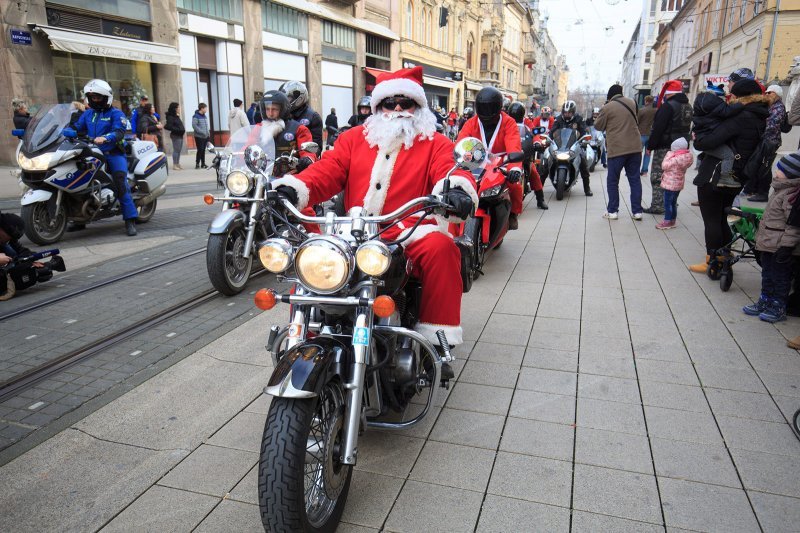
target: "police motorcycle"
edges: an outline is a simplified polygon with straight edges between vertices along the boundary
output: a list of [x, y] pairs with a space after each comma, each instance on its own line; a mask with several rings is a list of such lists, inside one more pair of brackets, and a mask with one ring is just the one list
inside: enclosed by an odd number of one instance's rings
[[[264, 392], [272, 396], [262, 440], [258, 474], [258, 495], [263, 525], [267, 531], [335, 531], [343, 512], [359, 450], [358, 439], [364, 429], [403, 430], [420, 423], [430, 412], [441, 383], [441, 363], [452, 361], [445, 332], [436, 332], [443, 355], [427, 338], [412, 329], [417, 322], [422, 285], [409, 277], [411, 266], [402, 249], [403, 237], [393, 242], [380, 241], [381, 233], [412, 216], [420, 219], [411, 229], [412, 233], [427, 216], [446, 214], [448, 206], [436, 195], [415, 198], [393, 212], [379, 216], [365, 216], [362, 207], [353, 207], [343, 218], [330, 211], [323, 217], [306, 217], [274, 191], [267, 192], [270, 209], [278, 219], [289, 213], [302, 222], [321, 224], [321, 235], [287, 227], [285, 232], [261, 243], [258, 254], [263, 266], [294, 287], [284, 294], [262, 288], [255, 295], [256, 306], [267, 311], [279, 303], [290, 304], [291, 322], [287, 327], [272, 326], [267, 344], [275, 367]], [[463, 152], [463, 141], [455, 148], [456, 168], [469, 168], [483, 158], [481, 145]], [[259, 148], [250, 152], [251, 168], [258, 168]], [[449, 190], [449, 175], [444, 190]]]
[[584, 149], [587, 159], [587, 166], [591, 166], [595, 158], [594, 152], [588, 145], [592, 135], [587, 134], [578, 138], [575, 128], [561, 128], [554, 131], [549, 148], [549, 176], [556, 191], [556, 200], [562, 200], [565, 194], [575, 183], [580, 174], [580, 152]]
[[[113, 180], [105, 167], [105, 155], [89, 138], [78, 138], [75, 132], [68, 127], [73, 110], [70, 104], [44, 105], [32, 119], [26, 130], [14, 130], [12, 134], [23, 137], [17, 151], [17, 162], [20, 168], [20, 179], [26, 190], [21, 199], [21, 216], [25, 223], [25, 233], [32, 242], [41, 245], [53, 244], [61, 239], [69, 222], [86, 224], [98, 219], [120, 216], [121, 209], [114, 192]], [[151, 219], [157, 207], [157, 198], [165, 193], [168, 174], [166, 154], [158, 151], [155, 143], [137, 140], [123, 143], [128, 160], [128, 180], [132, 198], [138, 210], [138, 223], [144, 223]]]
[[[223, 150], [212, 145], [207, 149], [220, 158], [217, 168], [218, 180], [225, 189], [221, 198], [207, 193], [203, 200], [208, 206], [222, 201], [222, 211], [215, 216], [207, 230], [209, 234], [206, 252], [206, 261], [209, 278], [214, 288], [224, 295], [233, 296], [242, 291], [251, 274], [256, 244], [272, 235], [274, 230], [264, 204], [266, 186], [271, 179], [293, 171], [299, 162], [294, 152], [281, 154], [276, 158], [273, 138], [261, 139], [262, 128], [252, 125], [237, 130], [230, 138]], [[266, 177], [249, 169], [245, 161], [245, 152], [247, 147], [254, 144], [262, 148], [271, 163]], [[315, 142], [304, 143], [301, 149], [314, 152], [318, 149]]]

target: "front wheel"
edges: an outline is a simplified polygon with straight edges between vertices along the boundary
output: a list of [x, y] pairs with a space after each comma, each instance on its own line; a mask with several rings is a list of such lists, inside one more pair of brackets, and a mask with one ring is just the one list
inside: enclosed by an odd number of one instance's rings
[[464, 232], [471, 239], [473, 246], [472, 269], [473, 267], [472, 275], [473, 279], [477, 279], [481, 273], [481, 271], [485, 258], [485, 248], [482, 241], [482, 220], [474, 217], [467, 220], [465, 225]]
[[342, 389], [338, 382], [332, 381], [325, 385], [317, 398], [307, 399], [273, 398], [264, 429], [259, 465], [258, 486], [260, 513], [265, 530], [271, 532], [335, 532], [343, 512], [352, 476], [352, 466], [340, 463], [345, 412]]
[[138, 210], [137, 223], [145, 223], [149, 221], [155, 213], [157, 206], [157, 199], [153, 199], [150, 203], [143, 205], [138, 206]]
[[59, 206], [58, 210], [51, 217], [48, 207], [48, 202], [38, 202], [21, 206], [21, 215], [24, 222], [26, 236], [33, 242], [39, 245], [49, 245], [58, 242], [63, 236], [66, 229], [67, 219], [63, 205]]
[[566, 188], [566, 169], [560, 169], [557, 171], [556, 182], [556, 197], [559, 201], [563, 199]]
[[231, 296], [235, 295], [242, 291], [249, 278], [252, 266], [253, 256], [245, 259], [244, 255], [246, 238], [246, 231], [242, 226], [231, 229], [223, 234], [209, 234], [207, 249], [207, 268], [210, 280], [215, 289], [224, 295]]

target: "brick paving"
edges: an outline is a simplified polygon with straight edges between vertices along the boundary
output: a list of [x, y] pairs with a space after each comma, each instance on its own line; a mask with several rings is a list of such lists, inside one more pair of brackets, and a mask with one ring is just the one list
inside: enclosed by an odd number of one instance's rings
[[[691, 274], [684, 265], [703, 256], [702, 227], [691, 186], [681, 195], [677, 229], [659, 233], [652, 216], [639, 223], [622, 213], [619, 221], [604, 221], [601, 173], [595, 173], [593, 199], [575, 190], [545, 213], [528, 206], [517, 232], [510, 233], [464, 301], [465, 344], [458, 349], [457, 380], [422, 425], [399, 433], [368, 431], [360, 440], [360, 453], [340, 531], [796, 531], [800, 516], [800, 443], [786, 422], [800, 405], [800, 356], [784, 344], [800, 330], [800, 321], [793, 318], [775, 327], [742, 314], [740, 308], [759, 294], [759, 272], [752, 264], [737, 264], [734, 285], [727, 294], [708, 278]], [[260, 315], [0, 469], [0, 530], [19, 530], [23, 518], [32, 530], [98, 530], [261, 531], [256, 492], [256, 462], [269, 400], [260, 393], [271, 368], [263, 346], [269, 324], [285, 320], [285, 308]]]

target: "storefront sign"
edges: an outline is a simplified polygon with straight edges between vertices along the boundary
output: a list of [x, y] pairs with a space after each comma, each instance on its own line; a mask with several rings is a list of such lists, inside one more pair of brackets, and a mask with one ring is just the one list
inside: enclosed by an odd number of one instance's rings
[[705, 74], [704, 79], [706, 87], [709, 81], [716, 86], [722, 84], [726, 84], [728, 81], [728, 76], [720, 74]]
[[32, 46], [32, 35], [30, 32], [19, 30], [14, 30], [10, 30], [11, 36], [11, 40], [12, 44], [25, 45]]
[[150, 40], [150, 34], [149, 29], [145, 26], [130, 24], [109, 20], [102, 20], [102, 33], [111, 36], [137, 40], [148, 41]]

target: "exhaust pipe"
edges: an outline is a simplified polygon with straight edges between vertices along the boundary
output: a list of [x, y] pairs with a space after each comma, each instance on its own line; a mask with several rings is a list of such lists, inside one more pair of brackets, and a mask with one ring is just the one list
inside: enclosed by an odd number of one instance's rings
[[166, 189], [166, 182], [165, 182], [140, 199], [140, 204], [145, 205], [150, 203], [157, 198], [165, 193]]

